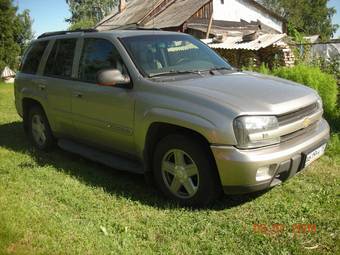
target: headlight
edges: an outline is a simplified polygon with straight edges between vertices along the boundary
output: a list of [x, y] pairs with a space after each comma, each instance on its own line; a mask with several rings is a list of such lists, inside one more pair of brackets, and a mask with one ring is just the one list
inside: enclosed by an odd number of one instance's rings
[[273, 132], [279, 128], [277, 117], [273, 116], [243, 116], [235, 119], [234, 122], [234, 130], [238, 143], [238, 147], [244, 149], [253, 148], [275, 144], [280, 143], [280, 136], [277, 135], [277, 132]]

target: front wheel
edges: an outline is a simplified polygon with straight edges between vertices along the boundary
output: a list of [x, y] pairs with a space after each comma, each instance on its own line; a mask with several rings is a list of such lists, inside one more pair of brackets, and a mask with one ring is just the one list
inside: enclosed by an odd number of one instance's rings
[[176, 201], [185, 206], [205, 206], [214, 201], [219, 193], [220, 188], [217, 173], [209, 157], [209, 153], [202, 143], [188, 137], [179, 135], [170, 135], [160, 141], [156, 148], [154, 155], [154, 174], [157, 185], [164, 194], [171, 199]]

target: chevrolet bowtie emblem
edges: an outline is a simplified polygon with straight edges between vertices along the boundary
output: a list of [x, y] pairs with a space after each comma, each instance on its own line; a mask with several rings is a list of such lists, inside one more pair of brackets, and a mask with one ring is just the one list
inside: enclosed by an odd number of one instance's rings
[[309, 125], [310, 127], [311, 121], [309, 118], [305, 118], [303, 122], [304, 129], [305, 127], [306, 129]]

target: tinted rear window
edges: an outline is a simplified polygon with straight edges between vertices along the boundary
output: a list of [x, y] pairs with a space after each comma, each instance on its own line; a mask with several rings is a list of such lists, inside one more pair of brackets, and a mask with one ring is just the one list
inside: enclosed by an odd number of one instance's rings
[[21, 72], [31, 74], [35, 74], [37, 71], [42, 57], [47, 46], [49, 42], [50, 41], [40, 41], [42, 42], [38, 42], [34, 43], [29, 51], [26, 56], [24, 62], [22, 66]]
[[77, 39], [64, 39], [60, 40], [57, 40], [54, 44], [53, 48], [48, 58], [45, 68], [44, 74], [50, 76], [55, 76], [63, 78], [67, 78], [71, 77], [72, 73], [72, 69], [75, 50]]

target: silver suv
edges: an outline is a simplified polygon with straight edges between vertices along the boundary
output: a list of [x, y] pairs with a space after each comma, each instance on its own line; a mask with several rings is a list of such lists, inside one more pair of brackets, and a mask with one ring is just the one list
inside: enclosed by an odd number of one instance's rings
[[21, 70], [16, 76], [15, 87], [16, 109], [23, 118], [25, 129], [32, 143], [41, 150], [49, 150], [57, 143], [61, 148], [114, 168], [152, 176], [160, 190], [168, 197], [182, 204], [192, 206], [201, 206], [213, 202], [223, 190], [226, 194], [246, 193], [270, 188], [293, 176], [323, 154], [329, 137], [329, 126], [322, 117], [323, 111], [321, 99], [314, 90], [287, 80], [236, 70], [206, 45], [186, 34], [168, 32], [133, 30], [99, 32], [90, 30], [74, 32], [58, 32], [44, 34], [34, 41], [23, 58]]

